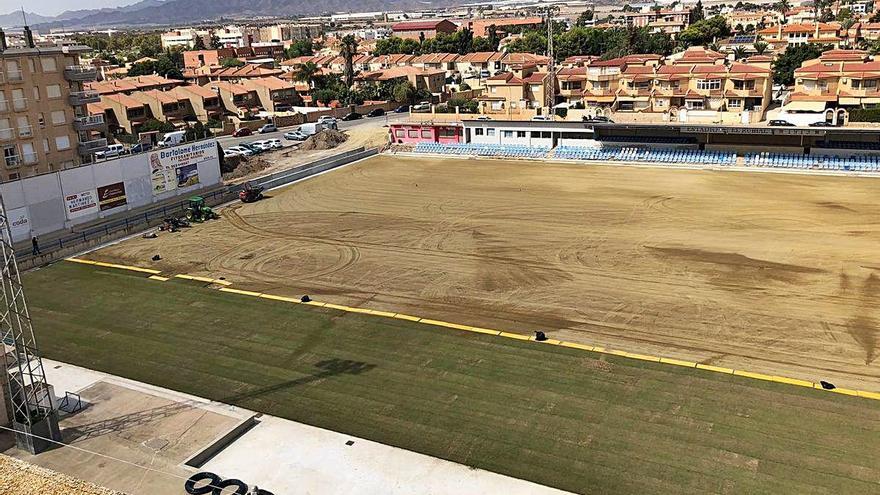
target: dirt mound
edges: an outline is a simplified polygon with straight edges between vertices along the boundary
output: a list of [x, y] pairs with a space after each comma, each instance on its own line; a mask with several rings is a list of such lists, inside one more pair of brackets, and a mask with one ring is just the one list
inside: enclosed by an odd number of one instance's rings
[[329, 130], [324, 130], [308, 138], [300, 145], [299, 149], [307, 151], [310, 150], [324, 150], [331, 149], [345, 142], [349, 137], [341, 131], [328, 129]]
[[238, 164], [232, 170], [227, 172], [224, 170], [222, 178], [227, 181], [245, 177], [264, 170], [270, 166], [269, 162], [262, 158], [254, 157], [232, 157], [238, 159]]

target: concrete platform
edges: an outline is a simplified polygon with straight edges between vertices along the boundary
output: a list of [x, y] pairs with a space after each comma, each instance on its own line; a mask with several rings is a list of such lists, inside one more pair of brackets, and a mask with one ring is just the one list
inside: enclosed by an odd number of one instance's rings
[[564, 492], [547, 487], [366, 440], [266, 415], [259, 417], [259, 423], [197, 470], [183, 464], [186, 459], [205, 448], [254, 412], [55, 361], [44, 359], [47, 377], [60, 398], [68, 391], [79, 393], [88, 405], [80, 412], [62, 415], [60, 425], [67, 445], [34, 457], [15, 450], [9, 434], [0, 435], [0, 450], [10, 456], [133, 495], [184, 494], [184, 480], [196, 471], [211, 471], [224, 478], [235, 478], [271, 491], [276, 495], [325, 494], [429, 494], [502, 493], [506, 495], [559, 494]]

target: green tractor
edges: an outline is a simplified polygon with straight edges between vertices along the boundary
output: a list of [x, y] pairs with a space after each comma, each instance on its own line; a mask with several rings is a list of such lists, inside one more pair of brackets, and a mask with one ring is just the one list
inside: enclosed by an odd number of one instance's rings
[[188, 199], [189, 205], [186, 211], [186, 216], [189, 221], [200, 223], [209, 220], [219, 218], [218, 214], [205, 204], [204, 198], [200, 196], [194, 196]]

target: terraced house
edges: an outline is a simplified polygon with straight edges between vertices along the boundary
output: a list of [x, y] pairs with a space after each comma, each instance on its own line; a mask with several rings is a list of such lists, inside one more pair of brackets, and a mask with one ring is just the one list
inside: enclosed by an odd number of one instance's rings
[[804, 62], [801, 67], [795, 70], [795, 87], [785, 107], [789, 110], [800, 111], [822, 112], [829, 109], [841, 109], [868, 108], [880, 105], [880, 61], [875, 60], [862, 50], [830, 50], [825, 52], [817, 59]]

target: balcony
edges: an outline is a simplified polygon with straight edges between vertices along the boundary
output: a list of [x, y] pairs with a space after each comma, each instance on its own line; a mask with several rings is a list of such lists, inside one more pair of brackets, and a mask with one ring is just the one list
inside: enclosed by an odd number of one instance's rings
[[90, 103], [97, 103], [101, 101], [100, 95], [95, 91], [81, 91], [79, 92], [71, 92], [69, 96], [69, 103], [73, 106], [81, 106]]
[[75, 130], [80, 131], [88, 131], [106, 128], [106, 125], [103, 114], [98, 114], [85, 117], [78, 117], [74, 119], [73, 124]]
[[33, 134], [32, 127], [29, 125], [25, 125], [18, 128], [19, 132], [19, 137], [22, 138], [29, 138], [33, 136]]
[[83, 82], [86, 81], [92, 81], [96, 80], [97, 74], [97, 70], [95, 67], [78, 65], [76, 66], [71, 66], [65, 67], [64, 72], [65, 79], [69, 81]]
[[87, 156], [104, 149], [107, 147], [107, 140], [103, 138], [88, 141], [80, 142], [78, 146], [79, 154]]
[[4, 157], [5, 159], [5, 164], [7, 168], [13, 168], [17, 167], [21, 165], [21, 157], [18, 155], [9, 155]]

